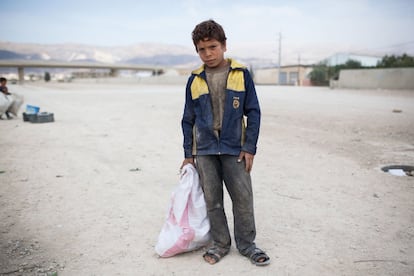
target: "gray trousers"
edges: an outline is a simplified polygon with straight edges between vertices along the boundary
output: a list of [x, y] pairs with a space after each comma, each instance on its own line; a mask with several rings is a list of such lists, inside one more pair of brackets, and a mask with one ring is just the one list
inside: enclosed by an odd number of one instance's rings
[[232, 201], [233, 214], [234, 220], [234, 235], [237, 248], [242, 255], [248, 255], [256, 246], [254, 242], [256, 235], [251, 179], [250, 174], [245, 171], [245, 164], [244, 160], [239, 163], [237, 162], [238, 156], [222, 155], [207, 155], [205, 156], [196, 156], [196, 164], [198, 172], [200, 176], [200, 183], [203, 190], [206, 202], [208, 215], [211, 227], [210, 232], [215, 246], [226, 249], [230, 249], [231, 243], [231, 239], [226, 216], [223, 203], [223, 181]]

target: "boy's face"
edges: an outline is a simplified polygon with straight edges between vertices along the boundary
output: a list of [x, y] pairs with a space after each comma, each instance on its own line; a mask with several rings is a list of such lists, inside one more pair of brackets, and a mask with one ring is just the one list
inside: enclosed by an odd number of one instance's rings
[[226, 60], [224, 58], [224, 52], [226, 52], [226, 45], [221, 43], [215, 39], [211, 39], [205, 38], [204, 40], [200, 40], [197, 44], [197, 51], [199, 56], [205, 65], [210, 68], [217, 68], [225, 65], [226, 64]]

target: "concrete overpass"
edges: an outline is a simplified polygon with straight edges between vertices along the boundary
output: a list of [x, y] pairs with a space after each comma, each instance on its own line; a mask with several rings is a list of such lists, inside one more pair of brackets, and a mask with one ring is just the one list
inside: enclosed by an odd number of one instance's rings
[[19, 83], [23, 84], [24, 79], [24, 68], [69, 68], [84, 69], [82, 68], [91, 69], [110, 69], [110, 76], [117, 76], [120, 69], [121, 70], [150, 71], [154, 72], [156, 75], [161, 74], [165, 71], [164, 67], [149, 65], [120, 64], [101, 63], [83, 62], [74, 62], [54, 61], [32, 60], [0, 60], [0, 67], [7, 68], [17, 68], [19, 80]]

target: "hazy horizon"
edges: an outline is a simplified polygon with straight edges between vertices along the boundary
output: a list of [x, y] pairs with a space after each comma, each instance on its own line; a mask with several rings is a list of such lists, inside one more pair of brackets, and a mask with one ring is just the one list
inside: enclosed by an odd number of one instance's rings
[[405, 0], [389, 1], [357, 0], [332, 2], [326, 0], [285, 2], [281, 1], [260, 0], [253, 3], [249, 1], [220, 1], [216, 0], [194, 1], [186, 0], [172, 1], [143, 1], [121, 0], [116, 2], [104, 0], [100, 1], [85, 1], [75, 0], [66, 2], [47, 0], [42, 1], [28, 0], [15, 1], [11, 0], [3, 0], [0, 15], [4, 24], [1, 41], [17, 43], [58, 44], [81, 44], [102, 47], [127, 46], [142, 43], [154, 43], [180, 45], [192, 49], [191, 32], [195, 25], [201, 21], [212, 18], [224, 26], [228, 40], [228, 54], [233, 55], [257, 57], [267, 57], [277, 61], [279, 50], [279, 34], [282, 34], [281, 47], [284, 60], [301, 60], [306, 64], [339, 52], [350, 52], [360, 54], [382, 55], [390, 53], [414, 55], [414, 38], [411, 34], [414, 27], [414, 1]]

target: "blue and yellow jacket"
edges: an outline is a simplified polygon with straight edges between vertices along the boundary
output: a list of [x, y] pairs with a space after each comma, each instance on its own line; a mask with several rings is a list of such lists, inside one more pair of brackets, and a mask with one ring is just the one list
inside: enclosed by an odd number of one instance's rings
[[[213, 129], [213, 114], [209, 90], [206, 80], [206, 74], [203, 66], [192, 72], [187, 83], [185, 104], [182, 122], [182, 127], [184, 138], [183, 144], [185, 157], [186, 159], [195, 155], [217, 155], [222, 154], [235, 155], [239, 155], [241, 150], [252, 154], [256, 154], [256, 147], [259, 133], [261, 112], [254, 84], [248, 69], [235, 61], [229, 58], [230, 66], [227, 82], [224, 112], [220, 137], [216, 136]], [[245, 116], [247, 119], [247, 127], [245, 123]]]

